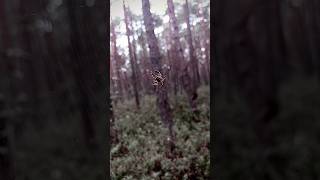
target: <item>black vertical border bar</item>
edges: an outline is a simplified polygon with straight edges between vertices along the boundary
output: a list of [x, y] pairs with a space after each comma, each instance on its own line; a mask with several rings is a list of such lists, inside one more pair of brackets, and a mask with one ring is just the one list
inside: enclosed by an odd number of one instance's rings
[[216, 3], [217, 0], [216, 1], [210, 0], [210, 51], [210, 98], [210, 148], [210, 179], [213, 180], [214, 178], [214, 146], [215, 139], [214, 132], [214, 127], [215, 115], [214, 111], [215, 105], [215, 92], [214, 94], [215, 84], [216, 72], [214, 71], [215, 67], [214, 66], [216, 50], [215, 39], [214, 37], [215, 33], [215, 20], [216, 16], [215, 15], [216, 11], [215, 7]]
[[106, 3], [106, 15], [105, 20], [106, 26], [105, 24], [106, 30], [106, 44], [105, 42], [106, 48], [106, 75], [105, 73], [106, 81], [106, 106], [105, 108], [107, 112], [106, 115], [107, 115], [106, 120], [106, 159], [104, 158], [101, 159], [104, 161], [106, 161], [106, 178], [104, 179], [111, 179], [110, 172], [110, 151], [111, 147], [110, 140], [110, 106], [109, 108], [110, 100], [110, 75], [110, 42], [110, 0], [109, 1], [105, 1]]

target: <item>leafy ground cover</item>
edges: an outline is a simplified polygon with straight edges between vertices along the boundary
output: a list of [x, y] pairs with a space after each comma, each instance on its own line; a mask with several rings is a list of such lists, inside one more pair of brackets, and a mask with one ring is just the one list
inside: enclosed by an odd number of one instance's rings
[[164, 141], [167, 132], [162, 123], [156, 107], [156, 100], [154, 96], [143, 96], [140, 110], [134, 110], [134, 101], [128, 101], [118, 104], [114, 108], [115, 120], [114, 129], [116, 130], [118, 141], [112, 144], [111, 153], [111, 175], [112, 179], [139, 179], [143, 180], [154, 179], [166, 179], [170, 180], [175, 179], [209, 179], [209, 165], [210, 161], [209, 154], [210, 129], [209, 108], [209, 87], [205, 86], [198, 89], [199, 96], [198, 101], [198, 108], [200, 112], [200, 121], [195, 123], [192, 119], [192, 115], [185, 96], [179, 96], [175, 99], [171, 98], [171, 102], [173, 111], [175, 125], [174, 129], [176, 133], [176, 156], [173, 160], [166, 156], [166, 151]]

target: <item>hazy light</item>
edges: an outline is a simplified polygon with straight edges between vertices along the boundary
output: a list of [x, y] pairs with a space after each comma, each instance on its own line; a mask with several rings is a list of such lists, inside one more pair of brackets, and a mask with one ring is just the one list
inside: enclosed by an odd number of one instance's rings
[[128, 44], [127, 41], [127, 37], [122, 35], [123, 36], [118, 36], [117, 39], [117, 44], [122, 47], [125, 48], [127, 48]]
[[163, 23], [168, 23], [170, 19], [168, 15], [165, 15], [163, 18]]
[[[164, 15], [167, 8], [167, 2], [165, 1], [154, 0], [150, 0], [150, 8], [151, 12], [160, 15]], [[121, 0], [115, 0], [111, 2], [111, 7], [110, 12], [112, 17], [118, 17], [123, 18], [123, 5]], [[141, 0], [126, 0], [125, 3], [126, 6], [129, 7], [132, 12], [137, 15], [142, 15], [142, 7]], [[174, 2], [178, 2], [184, 4], [185, 2], [185, 0], [174, 0]]]
[[139, 46], [136, 46], [136, 49], [138, 52], [142, 50], [143, 49]]
[[182, 29], [186, 29], [187, 28], [187, 24], [185, 23], [184, 23], [180, 26], [182, 26]]
[[161, 27], [155, 28], [154, 32], [155, 30], [155, 34], [161, 34], [159, 33], [163, 32], [164, 28], [160, 26]]
[[170, 69], [170, 66], [166, 64], [165, 64], [161, 67], [165, 69]]
[[128, 71], [127, 70], [126, 68], [122, 67], [121, 66], [121, 71], [124, 72]]

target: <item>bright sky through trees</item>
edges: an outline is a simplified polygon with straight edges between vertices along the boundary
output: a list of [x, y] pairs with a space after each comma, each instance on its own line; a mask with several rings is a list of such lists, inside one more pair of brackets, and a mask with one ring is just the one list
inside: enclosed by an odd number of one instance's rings
[[[150, 0], [151, 12], [162, 17], [163, 22], [166, 23], [169, 21], [169, 17], [164, 15], [166, 14], [165, 13], [167, 8], [167, 2], [164, 0]], [[112, 0], [110, 6], [111, 6], [110, 13], [112, 19], [119, 18], [123, 20], [124, 16], [123, 7], [123, 1], [121, 0]], [[127, 51], [127, 47], [127, 38], [124, 34], [125, 32], [125, 25], [123, 21], [122, 22], [121, 20], [120, 25], [116, 27], [116, 31], [124, 35], [117, 36], [117, 42], [118, 46], [119, 46], [125, 50], [125, 54], [129, 53]], [[142, 15], [142, 9], [141, 0], [125, 0], [125, 5], [130, 8], [130, 9], [134, 14], [138, 15]], [[164, 28], [160, 27], [155, 29], [155, 33], [157, 34], [161, 32], [162, 32], [163, 29]], [[174, 0], [174, 2], [183, 3], [185, 3], [185, 0]]]

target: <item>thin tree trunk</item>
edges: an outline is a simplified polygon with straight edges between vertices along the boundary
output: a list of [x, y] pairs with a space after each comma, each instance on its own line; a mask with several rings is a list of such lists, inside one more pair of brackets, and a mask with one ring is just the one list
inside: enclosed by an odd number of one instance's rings
[[123, 73], [124, 77], [124, 81], [125, 83], [124, 84], [125, 88], [127, 91], [127, 98], [130, 99], [132, 95], [132, 91], [131, 91], [129, 83], [129, 79], [126, 71], [124, 72]]
[[204, 49], [204, 51], [203, 52], [201, 48], [201, 52], [201, 57], [206, 56], [204, 57], [205, 61], [205, 66], [204, 66], [206, 70], [206, 74], [210, 75], [210, 61], [209, 63], [210, 57], [210, 45], [207, 37], [211, 37], [210, 36], [208, 29], [206, 27], [205, 17], [203, 11], [204, 13], [204, 9], [200, 6], [202, 6], [202, 4], [201, 0], [197, 0], [198, 4], [198, 14], [197, 14], [201, 19], [200, 23], [202, 32], [200, 32], [200, 36], [201, 38], [200, 45], [202, 49], [203, 47]]
[[[166, 55], [167, 63], [169, 67], [169, 69], [166, 76], [169, 82], [170, 79], [170, 83], [168, 83], [168, 91], [172, 90], [172, 89], [174, 90], [174, 94], [176, 97], [176, 93], [175, 89], [176, 90], [174, 82], [171, 75], [172, 73], [171, 69], [173, 65], [172, 64], [172, 58], [173, 60], [170, 46], [170, 36], [168, 35], [167, 34], [165, 38], [165, 42], [166, 48], [165, 46], [166, 51]], [[169, 32], [171, 32], [169, 28], [168, 31]], [[176, 100], [178, 99], [176, 98], [175, 98]]]
[[110, 117], [110, 130], [111, 144], [117, 144], [119, 142], [118, 133], [118, 132], [115, 126], [115, 120], [113, 108], [112, 103], [112, 99], [110, 99], [109, 109]]
[[80, 110], [82, 121], [84, 136], [85, 143], [88, 149], [95, 149], [97, 145], [95, 139], [95, 132], [92, 119], [93, 117], [91, 113], [93, 108], [90, 105], [90, 97], [89, 92], [90, 94], [89, 86], [90, 81], [89, 81], [91, 74], [88, 73], [89, 69], [94, 65], [87, 63], [90, 61], [88, 57], [89, 57], [87, 53], [92, 52], [86, 48], [91, 48], [88, 46], [84, 46], [82, 42], [81, 43], [81, 38], [88, 38], [83, 35], [82, 34], [80, 29], [79, 29], [78, 25], [83, 23], [90, 23], [90, 19], [86, 13], [85, 21], [83, 16], [80, 24], [79, 20], [80, 21], [77, 13], [79, 10], [77, 4], [75, 0], [69, 0], [67, 5], [71, 26], [71, 45], [73, 49], [71, 56], [73, 59], [79, 61], [78, 64], [73, 64], [73, 71], [75, 78], [77, 88], [78, 92], [79, 101], [78, 106]]
[[[177, 20], [175, 14], [173, 0], [167, 0], [168, 10], [169, 15], [170, 19], [173, 29], [173, 34], [172, 32], [173, 38], [173, 48], [175, 56], [174, 61], [175, 61], [176, 69], [174, 69], [178, 75], [179, 82], [181, 82], [181, 83], [189, 101], [189, 104], [193, 112], [196, 112], [196, 104], [197, 94], [195, 86], [190, 77], [188, 69], [191, 67], [187, 64], [189, 63], [184, 62], [184, 57], [182, 47], [180, 40], [178, 25]], [[183, 73], [180, 68], [182, 65], [183, 67], [182, 71], [183, 69]], [[192, 67], [190, 68], [194, 68], [196, 67]]]
[[134, 62], [136, 73], [136, 82], [139, 89], [143, 90], [145, 88], [142, 86], [141, 79], [141, 74], [140, 67], [138, 61], [137, 53], [136, 48], [136, 42], [134, 29], [133, 24], [133, 20], [132, 13], [129, 8], [127, 8], [128, 22], [129, 24], [131, 29], [132, 43], [131, 42], [132, 47]]
[[196, 58], [195, 57], [194, 52], [194, 48], [192, 40], [191, 28], [190, 24], [189, 9], [188, 0], [186, 0], [185, 3], [185, 15], [187, 26], [187, 33], [189, 49], [189, 55], [190, 61], [192, 65], [192, 69], [193, 83], [194, 88], [197, 89], [200, 84], [198, 83], [200, 82], [199, 71], [198, 62]]
[[178, 77], [178, 72], [179, 72], [177, 68], [177, 61], [175, 57], [175, 53], [173, 49], [172, 36], [173, 38], [171, 27], [172, 29], [172, 26], [170, 22], [169, 24], [169, 40], [170, 48], [168, 48], [168, 52], [169, 51], [171, 55], [170, 58], [173, 59], [169, 62], [171, 62], [172, 72], [171, 70], [172, 74], [172, 77], [171, 75], [172, 80], [174, 93], [175, 96], [175, 98], [178, 92], [178, 84], [179, 86]]
[[120, 59], [117, 48], [116, 35], [115, 30], [115, 26], [113, 22], [112, 21], [111, 26], [112, 40], [111, 38], [112, 44], [113, 57], [115, 64], [115, 70], [117, 78], [117, 89], [119, 92], [120, 100], [122, 100], [123, 94], [123, 90], [121, 81], [120, 68], [121, 68], [119, 63]]
[[150, 68], [149, 64], [147, 60], [148, 60], [148, 54], [147, 50], [146, 45], [144, 34], [145, 33], [141, 33], [140, 38], [139, 36], [138, 41], [142, 49], [142, 66], [143, 76], [143, 80], [145, 88], [145, 91], [148, 95], [151, 92], [152, 88], [149, 82], [148, 75], [147, 69], [148, 71]]
[[125, 21], [126, 28], [127, 42], [128, 40], [129, 57], [131, 66], [132, 74], [132, 83], [135, 99], [137, 109], [140, 109], [140, 104], [138, 91], [137, 86], [137, 77], [135, 64], [134, 59], [134, 55], [132, 50], [132, 46], [130, 40], [130, 32], [128, 18], [127, 11], [123, 0], [123, 6]]
[[175, 15], [173, 0], [167, 0], [168, 12], [168, 13], [170, 20], [171, 28], [170, 28], [172, 32], [171, 34], [172, 40], [172, 46], [174, 54], [174, 58], [173, 65], [174, 65], [173, 70], [173, 78], [176, 84], [179, 85], [180, 85], [181, 67], [183, 65], [184, 61], [184, 59], [182, 47], [180, 42], [179, 29], [177, 19]]

